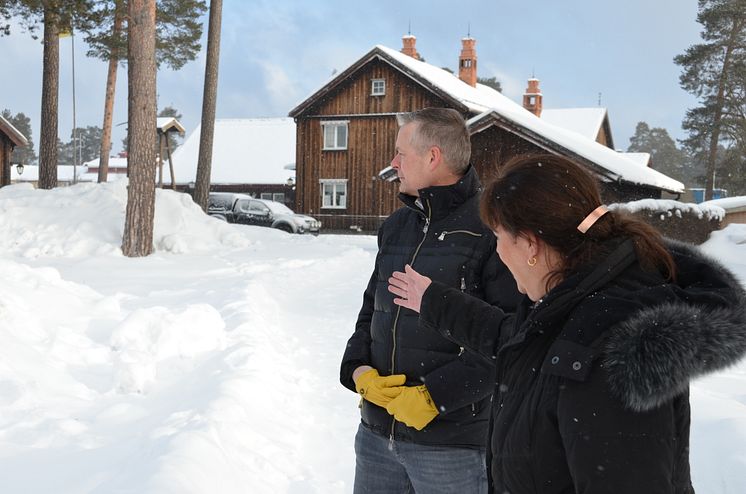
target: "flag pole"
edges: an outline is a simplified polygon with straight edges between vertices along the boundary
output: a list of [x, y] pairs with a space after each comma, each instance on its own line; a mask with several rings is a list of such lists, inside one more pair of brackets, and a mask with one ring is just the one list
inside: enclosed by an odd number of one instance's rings
[[72, 183], [77, 184], [77, 166], [80, 150], [80, 145], [78, 133], [76, 125], [76, 103], [75, 80], [75, 65], [74, 30], [71, 29], [72, 65], [72, 92], [73, 136], [73, 178]]

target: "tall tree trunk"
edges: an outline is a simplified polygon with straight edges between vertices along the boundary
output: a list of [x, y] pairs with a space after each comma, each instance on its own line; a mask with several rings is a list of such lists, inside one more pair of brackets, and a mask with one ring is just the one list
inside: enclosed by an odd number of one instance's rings
[[[111, 148], [111, 141], [114, 99], [116, 84], [119, 55], [118, 51], [114, 47], [110, 54], [105, 96], [104, 120], [103, 122], [101, 143], [99, 155], [98, 183], [106, 182], [108, 178], [108, 171], [109, 159]], [[112, 39], [119, 39], [122, 27], [123, 20], [122, 11], [122, 0], [116, 0]]]
[[194, 195], [194, 200], [203, 210], [207, 212], [208, 198], [210, 186], [211, 165], [214, 130], [218, 72], [221, 23], [222, 0], [211, 0], [210, 8], [205, 77], [203, 98], [202, 117], [197, 172]]
[[39, 177], [38, 186], [42, 189], [50, 189], [57, 186], [58, 138], [58, 103], [59, 81], [59, 19], [54, 2], [45, 7], [44, 18], [43, 65], [40, 142], [39, 165]]
[[713, 126], [711, 135], [706, 168], [705, 193], [705, 200], [712, 200], [714, 186], [718, 147], [720, 136], [722, 117], [725, 101], [725, 89], [728, 82], [728, 74], [730, 70], [730, 61], [734, 47], [738, 40], [738, 36], [743, 26], [743, 20], [738, 18], [733, 18], [733, 25], [725, 51], [722, 67], [718, 83], [718, 91], [716, 97], [716, 106], [714, 110]]
[[122, 248], [124, 255], [131, 257], [146, 256], [152, 252], [153, 240], [153, 226], [155, 207], [156, 121], [157, 116], [156, 101], [155, 17], [156, 0], [129, 0], [128, 38], [129, 48], [129, 85], [131, 89], [129, 96], [129, 147], [128, 166], [130, 171], [125, 225]]

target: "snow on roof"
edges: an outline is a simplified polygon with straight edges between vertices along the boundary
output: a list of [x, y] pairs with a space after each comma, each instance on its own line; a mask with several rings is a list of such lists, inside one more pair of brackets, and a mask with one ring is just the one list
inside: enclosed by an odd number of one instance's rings
[[571, 108], [543, 109], [540, 118], [549, 123], [579, 133], [587, 138], [595, 141], [597, 138], [607, 114], [607, 109], [599, 107], [592, 108]]
[[649, 166], [651, 154], [650, 153], [636, 152], [623, 152], [619, 154], [621, 154], [632, 161], [640, 166], [647, 167]]
[[619, 209], [632, 213], [638, 212], [643, 210], [656, 212], [669, 217], [675, 215], [680, 217], [682, 213], [695, 215], [700, 219], [706, 218], [708, 221], [713, 219], [722, 220], [725, 214], [724, 208], [713, 205], [708, 205], [704, 203], [697, 204], [693, 203], [683, 203], [678, 201], [666, 199], [644, 199], [623, 203], [616, 203], [608, 205], [610, 210]]
[[[108, 169], [127, 169], [127, 158], [122, 157], [118, 157], [111, 156], [109, 159]], [[83, 163], [83, 166], [86, 166], [90, 168], [98, 168], [100, 159], [96, 158], [87, 162]]]
[[157, 117], [157, 129], [162, 132], [177, 131], [182, 137], [185, 133], [185, 129], [177, 119], [173, 117]]
[[0, 130], [7, 134], [16, 146], [27, 146], [28, 142], [27, 138], [19, 131], [6, 119], [0, 115]]
[[[296, 127], [293, 118], [254, 118], [250, 119], [215, 119], [211, 174], [211, 184], [285, 184], [289, 178], [295, 178], [295, 170], [287, 170], [285, 166], [296, 161]], [[195, 181], [198, 157], [201, 126], [198, 126], [176, 150], [173, 155], [175, 181], [179, 184], [187, 184]], [[164, 167], [164, 182], [170, 182], [170, 172], [166, 163]]]
[[493, 112], [546, 139], [555, 143], [611, 172], [616, 177], [632, 183], [651, 186], [674, 192], [684, 192], [684, 184], [652, 169], [638, 166], [631, 160], [621, 154], [575, 132], [552, 124], [536, 116], [497, 91], [480, 83], [473, 87], [463, 82], [454, 74], [381, 45], [376, 46], [382, 52], [460, 102], [477, 115], [468, 121], [469, 126]]
[[735, 196], [733, 197], [723, 198], [705, 201], [700, 204], [720, 207], [729, 212], [735, 212], [746, 211], [746, 196]]

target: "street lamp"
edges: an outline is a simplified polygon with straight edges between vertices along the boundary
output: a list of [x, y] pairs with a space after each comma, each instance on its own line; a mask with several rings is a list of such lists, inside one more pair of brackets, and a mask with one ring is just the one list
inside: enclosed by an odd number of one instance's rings
[[18, 175], [21, 175], [22, 174], [24, 170], [24, 166], [23, 164], [19, 162], [20, 163], [11, 163], [11, 166], [15, 166], [17, 171]]

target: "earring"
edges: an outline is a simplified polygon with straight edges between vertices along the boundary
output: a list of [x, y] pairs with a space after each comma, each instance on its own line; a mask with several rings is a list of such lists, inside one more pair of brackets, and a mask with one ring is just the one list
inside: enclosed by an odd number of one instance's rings
[[531, 267], [535, 266], [537, 264], [537, 260], [536, 257], [531, 257], [527, 262], [527, 264]]

